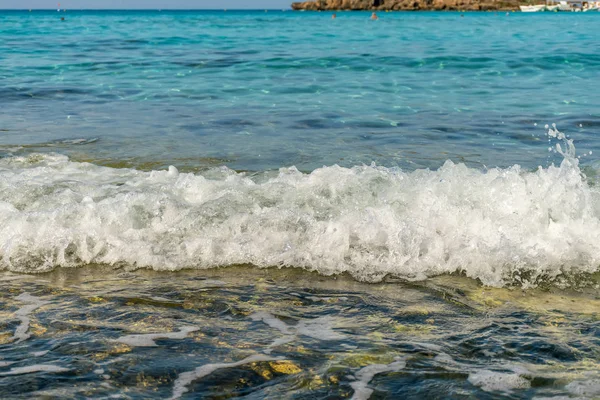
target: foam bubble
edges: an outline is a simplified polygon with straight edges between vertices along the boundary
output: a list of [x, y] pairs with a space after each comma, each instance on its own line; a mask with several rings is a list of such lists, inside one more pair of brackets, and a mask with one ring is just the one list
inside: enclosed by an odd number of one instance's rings
[[360, 369], [356, 374], [356, 380], [349, 385], [355, 390], [351, 400], [368, 400], [373, 392], [374, 391], [367, 386], [375, 376], [375, 375], [390, 372], [397, 372], [405, 368], [406, 364], [405, 360], [398, 360], [389, 364], [373, 364]]
[[178, 332], [171, 332], [169, 333], [165, 332], [161, 333], [143, 334], [139, 334], [123, 336], [115, 339], [115, 341], [123, 343], [133, 347], [153, 347], [157, 346], [154, 340], [161, 339], [182, 339], [186, 338], [189, 333], [194, 332], [199, 330], [199, 328], [189, 326], [191, 327], [181, 327]]
[[453, 365], [458, 363], [448, 354], [443, 352], [438, 354], [434, 357], [434, 359], [437, 363]]
[[33, 311], [42, 306], [49, 303], [27, 293], [22, 293], [14, 299], [26, 303], [30, 303], [23, 306], [16, 311], [15, 316], [20, 320], [20, 325], [16, 329], [13, 338], [17, 341], [14, 343], [19, 343], [27, 339], [32, 335], [28, 333], [30, 322], [29, 316]]
[[282, 334], [291, 336], [292, 332], [286, 323], [277, 318], [271, 314], [266, 312], [258, 312], [249, 316], [254, 321], [261, 321], [270, 327], [279, 330]]
[[174, 383], [173, 392], [171, 399], [179, 399], [184, 393], [188, 392], [187, 386], [194, 381], [212, 373], [217, 370], [227, 368], [232, 368], [251, 363], [278, 360], [280, 359], [260, 354], [258, 354], [246, 358], [237, 362], [229, 363], [225, 363], [207, 364], [199, 367], [192, 371], [180, 374]]
[[296, 327], [296, 334], [310, 337], [314, 339], [327, 341], [338, 340], [342, 340], [346, 337], [344, 335], [333, 330], [332, 327], [335, 321], [331, 317], [326, 316], [320, 317], [309, 320], [301, 320]]
[[488, 392], [497, 391], [502, 391], [506, 392], [515, 389], [525, 389], [530, 387], [531, 385], [530, 381], [524, 378], [517, 373], [506, 373], [487, 370], [481, 370], [469, 374], [468, 381], [472, 384], [479, 387], [483, 390]]
[[53, 365], [45, 364], [40, 364], [34, 365], [29, 366], [12, 368], [7, 372], [0, 372], [0, 376], [6, 376], [28, 374], [38, 372], [51, 372], [56, 373], [69, 371], [69, 369]]
[[536, 396], [532, 398], [534, 399], [532, 400], [588, 400], [586, 399], [578, 398], [574, 398], [570, 396], [560, 396], [544, 397], [540, 397]]
[[589, 379], [584, 381], [575, 381], [568, 384], [565, 388], [572, 394], [586, 397], [595, 398], [600, 396], [600, 379]]
[[345, 336], [333, 330], [332, 326], [335, 320], [328, 316], [311, 319], [300, 320], [295, 326], [290, 326], [273, 315], [266, 312], [258, 312], [249, 316], [254, 321], [261, 321], [271, 327], [278, 330], [285, 336], [276, 339], [269, 345], [265, 351], [266, 354], [270, 354], [275, 347], [292, 342], [300, 335], [310, 337], [314, 339], [326, 341], [335, 340], [343, 340]]
[[552, 127], [548, 135], [560, 142], [555, 150], [565, 157], [560, 165], [527, 172], [517, 165], [504, 169], [495, 168], [482, 171], [448, 161], [440, 169], [408, 172], [373, 165], [344, 168], [338, 166], [322, 167], [307, 175], [292, 167], [250, 176], [223, 168], [196, 175], [175, 170], [144, 172], [128, 169], [114, 169], [70, 161], [59, 155], [35, 155], [0, 159], [0, 268], [18, 272], [42, 272], [59, 266], [74, 267], [89, 264], [104, 264], [170, 270], [252, 264], [261, 267], [298, 267], [328, 275], [346, 272], [363, 281], [380, 281], [386, 274], [414, 280], [457, 271], [492, 286], [519, 283], [525, 286], [566, 274], [594, 273], [600, 263], [600, 189], [589, 185], [579, 168], [572, 141]]

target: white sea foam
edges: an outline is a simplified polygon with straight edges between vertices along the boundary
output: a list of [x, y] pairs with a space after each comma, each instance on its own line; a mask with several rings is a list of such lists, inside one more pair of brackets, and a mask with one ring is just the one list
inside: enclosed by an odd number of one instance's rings
[[227, 368], [232, 368], [251, 363], [277, 360], [280, 358], [275, 358], [265, 355], [257, 354], [236, 362], [230, 363], [223, 363], [207, 364], [199, 367], [192, 371], [180, 374], [174, 383], [173, 392], [171, 399], [179, 399], [184, 393], [188, 392], [187, 386], [194, 381], [210, 374], [217, 370]]
[[145, 334], [138, 334], [123, 336], [115, 339], [115, 341], [123, 343], [133, 347], [152, 347], [157, 346], [154, 340], [161, 339], [182, 339], [186, 338], [189, 333], [194, 332], [199, 330], [199, 328], [190, 326], [188, 327], [181, 327], [178, 332], [169, 332]]
[[333, 330], [334, 320], [331, 317], [325, 316], [307, 320], [303, 320], [299, 322], [295, 328], [298, 335], [307, 336], [319, 340], [341, 340], [346, 337], [342, 334]]
[[22, 293], [14, 299], [28, 304], [24, 305], [15, 312], [15, 316], [20, 320], [20, 325], [16, 329], [13, 338], [18, 343], [28, 339], [32, 335], [28, 333], [30, 323], [30, 319], [29, 315], [38, 308], [49, 303], [37, 297], [33, 296], [28, 293]]
[[533, 397], [533, 400], [589, 400], [580, 397], [562, 396], [543, 397], [539, 397], [535, 396], [537, 397]]
[[250, 314], [250, 318], [254, 321], [261, 321], [266, 324], [272, 328], [279, 330], [283, 335], [289, 335], [293, 334], [293, 330], [284, 322], [273, 315], [269, 313], [265, 312], [258, 312], [251, 315]]
[[40, 364], [34, 365], [29, 366], [12, 368], [7, 372], [0, 372], [0, 376], [6, 376], [28, 374], [38, 372], [52, 372], [56, 373], [69, 371], [69, 369], [53, 365], [45, 364]]
[[518, 373], [508, 373], [485, 370], [480, 370], [469, 374], [468, 381], [472, 384], [479, 387], [485, 391], [491, 392], [494, 391], [503, 391], [507, 392], [516, 389], [525, 389], [531, 386], [530, 381], [524, 378]]
[[293, 341], [299, 336], [306, 336], [314, 339], [327, 341], [332, 340], [343, 340], [345, 336], [333, 330], [332, 326], [335, 321], [333, 318], [327, 316], [311, 319], [302, 320], [293, 326], [287, 324], [273, 315], [266, 312], [257, 312], [249, 316], [253, 321], [261, 321], [273, 328], [278, 330], [285, 336], [275, 339], [268, 347], [265, 351], [266, 354], [271, 354], [273, 348]]
[[564, 142], [553, 149], [566, 157], [560, 165], [527, 172], [518, 166], [482, 171], [448, 161], [437, 170], [404, 171], [376, 166], [322, 167], [307, 175], [292, 167], [251, 177], [222, 167], [197, 176], [175, 170], [146, 172], [129, 169], [114, 169], [69, 161], [65, 156], [37, 155], [0, 159], [0, 268], [20, 272], [40, 272], [60, 266], [71, 267], [87, 264], [111, 264], [169, 270], [251, 264], [261, 267], [278, 266], [300, 267], [327, 275], [346, 272], [361, 280], [376, 281], [389, 274], [410, 279], [422, 279], [444, 273], [462, 272], [489, 285], [501, 286], [509, 282], [533, 283], [542, 278], [553, 278], [564, 273], [596, 272], [600, 263], [600, 188], [589, 185], [579, 168], [572, 143], [556, 131], [550, 130], [551, 139]]
[[353, 388], [354, 392], [351, 400], [365, 400], [369, 399], [374, 390], [368, 387], [368, 385], [375, 376], [374, 375], [391, 372], [397, 372], [405, 368], [406, 364], [405, 360], [398, 360], [389, 364], [373, 364], [360, 369], [355, 376], [357, 380], [349, 384]]
[[441, 364], [452, 365], [457, 364], [456, 362], [449, 354], [441, 352], [434, 357], [434, 361]]
[[566, 389], [571, 393], [575, 395], [584, 396], [588, 398], [596, 398], [600, 397], [600, 379], [588, 379], [586, 380], [575, 381], [566, 385]]

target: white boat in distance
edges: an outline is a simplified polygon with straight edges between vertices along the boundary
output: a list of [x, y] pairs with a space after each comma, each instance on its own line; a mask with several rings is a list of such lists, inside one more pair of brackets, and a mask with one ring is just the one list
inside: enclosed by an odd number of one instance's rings
[[542, 5], [536, 5], [524, 6], [520, 6], [520, 10], [523, 12], [538, 12], [545, 11], [546, 9], [546, 5], [544, 4]]
[[524, 5], [519, 7], [522, 12], [531, 12], [554, 11], [566, 11], [575, 12], [600, 11], [600, 1], [567, 0], [560, 0], [557, 5], [554, 0], [549, 0], [546, 4], [530, 5]]
[[560, 1], [559, 4], [559, 11], [573, 11], [574, 9], [574, 7], [566, 1]]

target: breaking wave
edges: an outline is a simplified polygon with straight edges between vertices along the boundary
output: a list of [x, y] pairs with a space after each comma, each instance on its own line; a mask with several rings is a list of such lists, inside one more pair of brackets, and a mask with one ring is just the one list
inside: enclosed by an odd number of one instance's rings
[[66, 156], [37, 154], [0, 159], [0, 269], [31, 273], [92, 264], [124, 265], [133, 268], [148, 267], [159, 271], [250, 264], [260, 267], [298, 267], [328, 275], [346, 272], [360, 280], [377, 282], [387, 275], [416, 280], [447, 273], [461, 273], [493, 286], [512, 284], [526, 286], [562, 276], [597, 272], [600, 259], [600, 193], [580, 170], [574, 146], [563, 134], [551, 128], [548, 133], [558, 141], [554, 149], [565, 157], [560, 164], [527, 172], [517, 165], [505, 169], [495, 168], [483, 171], [448, 161], [437, 170], [418, 170], [410, 172], [372, 165], [349, 168], [327, 166], [306, 174], [292, 167], [250, 176], [223, 167], [199, 174], [180, 173], [173, 166], [167, 171], [144, 172], [132, 169], [117, 169], [70, 161]]

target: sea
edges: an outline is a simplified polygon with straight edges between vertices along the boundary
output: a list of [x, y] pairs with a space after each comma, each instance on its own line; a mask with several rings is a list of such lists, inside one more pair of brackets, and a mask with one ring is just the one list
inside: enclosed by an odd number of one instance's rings
[[293, 12], [288, 10], [130, 11], [0, 11], [0, 399], [600, 399], [600, 13], [428, 12], [380, 12], [377, 22], [360, 12]]

